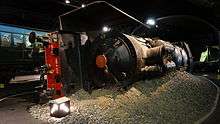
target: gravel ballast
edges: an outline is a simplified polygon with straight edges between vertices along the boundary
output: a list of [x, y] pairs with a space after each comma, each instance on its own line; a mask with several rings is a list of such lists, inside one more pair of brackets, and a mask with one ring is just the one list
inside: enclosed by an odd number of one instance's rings
[[216, 97], [218, 92], [216, 87], [211, 82], [187, 73], [183, 71], [172, 71], [161, 77], [153, 79], [142, 81], [137, 82], [132, 85], [131, 88], [124, 92], [113, 89], [101, 89], [95, 90], [90, 94], [82, 90], [77, 91], [76, 93], [69, 97], [71, 100], [71, 111], [70, 115], [62, 118], [58, 118], [50, 117], [48, 104], [32, 106], [29, 111], [32, 116], [45, 122], [51, 123], [66, 124], [78, 124], [91, 123], [89, 124], [100, 123], [104, 124], [115, 123], [131, 124], [138, 123], [153, 123], [151, 124], [166, 123], [172, 124], [181, 123], [188, 123], [186, 124], [194, 123], [209, 113], [215, 104]]

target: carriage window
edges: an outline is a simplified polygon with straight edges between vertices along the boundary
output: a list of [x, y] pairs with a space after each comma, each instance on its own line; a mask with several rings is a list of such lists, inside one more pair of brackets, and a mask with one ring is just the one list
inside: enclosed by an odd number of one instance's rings
[[31, 48], [32, 47], [30, 42], [29, 41], [29, 35], [26, 35], [25, 33], [24, 38], [25, 45], [27, 48]]
[[13, 34], [13, 36], [14, 46], [19, 47], [24, 47], [25, 46], [24, 41], [24, 35], [20, 34]]
[[10, 47], [11, 45], [11, 33], [0, 32], [1, 36], [1, 46], [6, 47]]

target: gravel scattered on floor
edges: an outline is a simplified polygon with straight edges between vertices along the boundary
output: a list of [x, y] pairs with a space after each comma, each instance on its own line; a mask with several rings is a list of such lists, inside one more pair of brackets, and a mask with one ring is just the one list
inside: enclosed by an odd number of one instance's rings
[[139, 123], [143, 124], [150, 123], [150, 124], [167, 123], [171, 124], [184, 123], [190, 124], [195, 122], [205, 115], [210, 111], [214, 104], [216, 97], [217, 91], [216, 87], [206, 80], [197, 77], [187, 73], [183, 71], [172, 71], [161, 77], [149, 80], [141, 81], [134, 83], [130, 89], [124, 92], [118, 91], [111, 89], [101, 89], [95, 90], [90, 94], [82, 90], [77, 91], [76, 93], [69, 97], [71, 100], [71, 114], [67, 116], [62, 118], [58, 118], [50, 117], [48, 104], [32, 106], [29, 111], [32, 116], [36, 118], [44, 121], [49, 123], [64, 124], [95, 124], [93, 123], [110, 124], [118, 123], [129, 124]]

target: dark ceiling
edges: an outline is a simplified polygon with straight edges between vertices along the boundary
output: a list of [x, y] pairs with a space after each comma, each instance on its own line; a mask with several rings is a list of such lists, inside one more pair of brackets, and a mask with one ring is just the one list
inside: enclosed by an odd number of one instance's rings
[[[70, 0], [73, 6], [67, 5], [64, 0], [0, 0], [0, 22], [5, 23], [28, 27], [43, 29], [50, 30], [54, 30], [58, 29], [58, 16], [64, 13], [76, 8], [77, 6], [81, 6], [82, 3], [89, 3], [95, 0]], [[215, 26], [220, 29], [220, 1], [216, 0], [128, 0], [106, 0], [110, 3], [130, 14], [135, 17], [143, 21], [148, 17], [155, 17], [155, 18], [172, 15], [192, 15], [203, 19], [209, 22]]]

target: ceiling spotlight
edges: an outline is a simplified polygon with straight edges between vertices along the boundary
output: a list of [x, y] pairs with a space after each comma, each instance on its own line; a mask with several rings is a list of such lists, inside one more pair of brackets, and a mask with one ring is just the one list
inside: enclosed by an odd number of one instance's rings
[[146, 21], [146, 23], [147, 25], [154, 26], [156, 23], [155, 19], [151, 19], [153, 18], [149, 19]]
[[66, 5], [67, 4], [70, 4], [70, 0], [65, 0]]
[[103, 26], [102, 30], [103, 32], [107, 32], [111, 30], [108, 26]]
[[82, 9], [83, 8], [87, 6], [84, 4], [81, 5]]

